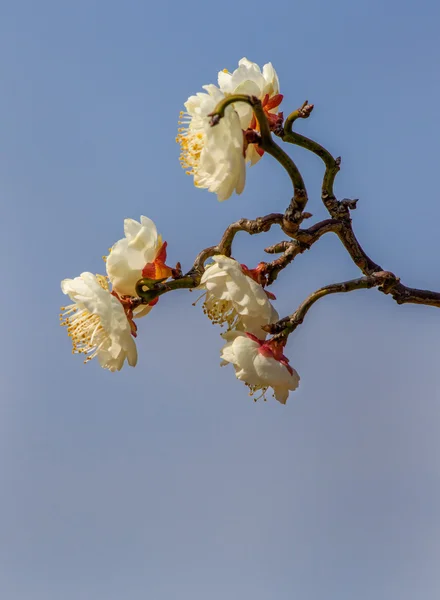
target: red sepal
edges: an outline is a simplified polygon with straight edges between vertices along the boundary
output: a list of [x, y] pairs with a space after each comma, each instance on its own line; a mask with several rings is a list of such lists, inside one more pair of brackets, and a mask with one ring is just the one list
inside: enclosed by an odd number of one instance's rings
[[159, 261], [165, 263], [165, 262], [167, 258], [167, 242], [165, 241], [159, 249], [155, 257], [155, 261]]
[[270, 358], [272, 358], [276, 360], [286, 367], [291, 376], [293, 374], [293, 370], [289, 363], [289, 359], [283, 354], [283, 351], [285, 346], [285, 342], [275, 342], [272, 338], [268, 340], [261, 340], [253, 334], [247, 333], [246, 332], [246, 336], [259, 344], [258, 352], [264, 356]]
[[268, 111], [279, 106], [283, 99], [283, 95], [281, 94], [276, 94], [267, 100], [265, 104], [263, 100], [263, 107], [264, 107], [266, 111]]

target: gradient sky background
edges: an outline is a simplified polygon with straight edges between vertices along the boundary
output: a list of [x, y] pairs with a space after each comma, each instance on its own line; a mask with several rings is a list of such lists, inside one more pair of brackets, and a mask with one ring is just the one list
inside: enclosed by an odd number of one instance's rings
[[[344, 161], [335, 187], [339, 197], [360, 197], [354, 220], [356, 233], [372, 258], [413, 286], [440, 289], [438, 109], [440, 104], [438, 2], [401, 0], [278, 2], [162, 2], [77, 0], [73, 2], [6, 0], [0, 3], [0, 189], [3, 213], [0, 241], [3, 268], [0, 427], [0, 596], [8, 600], [225, 600], [304, 600], [437, 600], [440, 596], [440, 425], [439, 314], [436, 308], [397, 305], [376, 291], [364, 291], [321, 300], [289, 341], [288, 355], [301, 376], [301, 386], [284, 407], [273, 401], [253, 403], [230, 367], [219, 370], [220, 334], [191, 302], [197, 297], [184, 291], [164, 296], [155, 311], [139, 323], [139, 367], [112, 374], [72, 356], [65, 330], [58, 326], [59, 306], [65, 303], [58, 282], [86, 270], [103, 272], [102, 254], [122, 235], [124, 217], [150, 216], [168, 241], [170, 263], [180, 260], [186, 270], [199, 250], [216, 242], [231, 220], [284, 210], [290, 194], [288, 178], [270, 156], [249, 172], [245, 193], [220, 205], [210, 193], [195, 189], [178, 165], [175, 140], [178, 113], [187, 97], [214, 79], [221, 68], [233, 69], [243, 55], [261, 64], [272, 61], [280, 76], [286, 114], [307, 99], [315, 104], [315, 113], [297, 129], [321, 142]], [[291, 312], [313, 289], [359, 275], [335, 238], [328, 236], [281, 274], [274, 288], [280, 314]], [[298, 148], [290, 148], [308, 182], [314, 220], [326, 217], [318, 196], [323, 164]], [[263, 237], [238, 236], [234, 256], [250, 265], [266, 258], [262, 248], [283, 238], [276, 227]]]

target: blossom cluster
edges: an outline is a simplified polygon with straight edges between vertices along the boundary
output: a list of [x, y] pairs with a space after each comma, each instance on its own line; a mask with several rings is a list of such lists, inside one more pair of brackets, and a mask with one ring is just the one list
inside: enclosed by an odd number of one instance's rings
[[102, 367], [112, 371], [120, 370], [127, 359], [129, 366], [135, 366], [137, 362], [137, 351], [134, 339], [137, 334], [136, 320], [150, 313], [155, 301], [149, 304], [141, 304], [136, 290], [136, 283], [144, 276], [157, 280], [167, 279], [172, 273], [172, 269], [165, 264], [166, 256], [166, 244], [158, 234], [155, 224], [149, 218], [142, 216], [140, 222], [130, 219], [124, 221], [124, 237], [113, 245], [106, 260], [106, 276], [83, 272], [80, 276], [73, 279], [64, 279], [61, 283], [62, 292], [70, 297], [73, 303], [61, 309], [61, 324], [66, 327], [72, 342], [72, 352], [85, 355], [85, 363], [96, 357]]
[[[141, 282], [163, 282], [179, 276], [180, 264], [174, 269], [167, 265], [167, 242], [163, 241], [151, 219], [141, 215], [140, 221], [124, 219], [124, 237], [114, 244], [105, 260], [106, 274], [100, 276], [85, 271], [78, 277], [63, 280], [60, 287], [73, 303], [61, 309], [61, 324], [66, 327], [72, 343], [72, 352], [82, 354], [86, 363], [96, 357], [102, 367], [111, 371], [119, 371], [126, 362], [133, 367], [137, 362], [137, 321], [149, 314], [158, 301], [158, 296], [147, 304], [137, 288]], [[236, 70], [231, 73], [225, 70], [218, 73], [218, 86], [211, 84], [203, 86], [204, 91], [190, 97], [185, 104], [186, 112], [182, 112], [177, 140], [181, 146], [181, 164], [194, 178], [195, 185], [216, 193], [218, 200], [226, 200], [234, 191], [239, 194], [245, 188], [246, 164], [255, 165], [264, 154], [258, 144], [249, 140], [258, 139], [258, 125], [250, 105], [237, 102], [228, 106], [222, 119], [214, 128], [210, 124], [210, 114], [221, 101], [232, 94], [245, 94], [259, 99], [269, 123], [274, 127], [283, 116], [277, 111], [282, 99], [276, 72], [269, 62], [262, 68], [243, 57]], [[264, 328], [278, 320], [278, 314], [271, 302], [275, 297], [265, 289], [264, 262], [252, 270], [227, 255], [216, 254], [205, 268], [199, 281], [203, 310], [213, 323], [226, 329], [222, 335], [225, 344], [221, 350], [221, 365], [232, 364], [237, 378], [247, 385], [252, 396], [258, 392], [264, 399], [267, 388], [272, 388], [274, 396], [279, 402], [285, 404], [290, 391], [298, 387], [299, 377], [284, 354], [284, 342], [268, 338]]]

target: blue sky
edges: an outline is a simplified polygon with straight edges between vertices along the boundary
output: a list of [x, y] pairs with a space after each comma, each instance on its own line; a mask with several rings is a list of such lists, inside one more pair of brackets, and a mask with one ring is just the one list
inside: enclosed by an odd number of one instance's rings
[[[340, 197], [361, 198], [353, 219], [357, 234], [372, 258], [413, 286], [440, 289], [438, 227], [440, 212], [438, 182], [440, 7], [433, 1], [326, 1], [262, 3], [161, 3], [78, 0], [74, 2], [0, 1], [1, 133], [0, 137], [1, 249], [5, 275], [1, 324], [0, 475], [0, 593], [7, 600], [240, 599], [436, 600], [440, 594], [440, 513], [438, 309], [397, 305], [374, 290], [330, 297], [318, 303], [290, 340], [287, 352], [301, 376], [301, 386], [284, 407], [273, 401], [254, 404], [230, 368], [219, 369], [219, 333], [191, 303], [196, 297], [184, 291], [164, 296], [154, 311], [139, 324], [139, 366], [113, 375], [72, 356], [65, 331], [59, 327], [60, 280], [87, 270], [103, 272], [102, 254], [122, 235], [123, 219], [144, 214], [154, 219], [169, 245], [170, 263], [180, 260], [186, 269], [200, 249], [216, 242], [232, 220], [283, 210], [289, 200], [289, 180], [270, 156], [249, 172], [245, 193], [220, 205], [210, 193], [195, 189], [178, 165], [175, 137], [179, 110], [187, 97], [244, 56], [261, 64], [272, 61], [280, 77], [286, 113], [307, 99], [315, 104], [314, 116], [297, 127], [344, 159], [335, 189]], [[280, 314], [290, 313], [315, 288], [359, 274], [334, 238], [327, 237], [282, 272], [274, 288]], [[306, 177], [314, 220], [326, 217], [318, 199], [322, 164], [299, 149], [289, 149]], [[249, 266], [265, 258], [262, 248], [283, 238], [275, 229], [263, 237], [238, 236], [234, 255]]]

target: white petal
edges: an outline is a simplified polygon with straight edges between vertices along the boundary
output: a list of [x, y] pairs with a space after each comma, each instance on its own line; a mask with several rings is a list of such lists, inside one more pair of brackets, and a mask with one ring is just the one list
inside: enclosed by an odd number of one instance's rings
[[278, 400], [281, 404], [285, 405], [289, 395], [289, 390], [287, 387], [283, 386], [274, 386], [274, 395], [277, 401]]
[[135, 237], [137, 235], [141, 228], [141, 224], [137, 221], [133, 219], [129, 218], [128, 218], [124, 220], [124, 233], [126, 237], [127, 238], [131, 239]]
[[223, 71], [218, 72], [218, 85], [221, 90], [226, 94], [232, 92], [232, 80], [231, 73]]
[[280, 89], [278, 75], [273, 67], [272, 63], [268, 63], [263, 66], [263, 76], [266, 81], [265, 93], [268, 93], [270, 96], [278, 94]]

